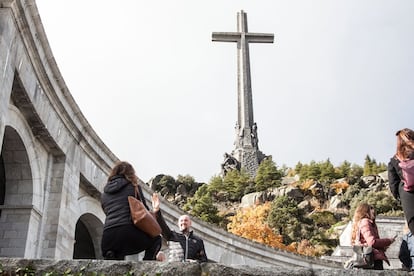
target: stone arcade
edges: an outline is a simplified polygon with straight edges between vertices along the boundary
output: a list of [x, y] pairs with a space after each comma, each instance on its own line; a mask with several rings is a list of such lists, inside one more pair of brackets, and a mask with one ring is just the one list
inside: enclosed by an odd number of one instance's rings
[[[0, 0], [0, 206], [0, 257], [10, 257], [34, 259], [102, 259], [100, 244], [104, 218], [99, 199], [110, 169], [118, 159], [103, 143], [86, 120], [70, 93], [57, 66], [46, 37], [35, 2], [31, 0]], [[338, 263], [305, 257], [278, 250], [243, 239], [194, 218], [193, 229], [204, 239], [207, 252], [211, 260], [225, 264], [263, 266], [279, 265], [287, 267], [296, 266], [311, 268], [340, 267]], [[183, 211], [162, 199], [166, 221], [172, 226]], [[150, 191], [148, 186], [143, 185], [145, 195], [147, 199]]]

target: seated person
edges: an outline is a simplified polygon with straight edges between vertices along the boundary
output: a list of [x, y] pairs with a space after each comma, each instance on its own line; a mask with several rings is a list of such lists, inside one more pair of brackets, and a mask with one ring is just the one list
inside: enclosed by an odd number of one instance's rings
[[191, 229], [191, 218], [187, 215], [183, 215], [179, 217], [178, 224], [180, 231], [181, 232], [177, 232], [170, 229], [166, 223], [162, 215], [160, 208], [160, 202], [158, 194], [154, 193], [152, 197], [152, 204], [153, 210], [162, 229], [162, 236], [168, 241], [179, 242], [183, 251], [183, 254], [176, 254], [177, 256], [181, 255], [182, 261], [190, 261], [207, 262], [207, 258], [204, 246], [203, 240], [199, 237], [193, 234], [193, 232]]

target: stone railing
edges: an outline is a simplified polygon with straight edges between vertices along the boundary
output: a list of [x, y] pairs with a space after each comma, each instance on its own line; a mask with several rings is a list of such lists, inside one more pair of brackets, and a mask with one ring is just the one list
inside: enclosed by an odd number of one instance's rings
[[399, 270], [387, 270], [383, 271], [365, 270], [349, 270], [330, 268], [323, 269], [307, 268], [293, 266], [288, 268], [276, 266], [264, 267], [257, 266], [225, 265], [217, 263], [194, 263], [143, 261], [139, 262], [131, 261], [78, 260], [62, 260], [40, 259], [35, 260], [7, 258], [0, 258], [0, 275], [135, 275], [158, 276], [182, 275], [237, 276], [242, 275], [247, 276], [252, 275], [256, 276], [285, 275], [309, 276], [344, 275], [381, 275], [385, 276], [392, 275], [412, 275], [411, 273]]

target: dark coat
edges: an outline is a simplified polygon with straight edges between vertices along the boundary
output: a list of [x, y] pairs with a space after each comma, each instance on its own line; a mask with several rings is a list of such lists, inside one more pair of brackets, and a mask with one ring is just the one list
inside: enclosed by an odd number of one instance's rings
[[414, 193], [405, 191], [403, 188], [404, 183], [402, 181], [402, 171], [398, 164], [400, 161], [395, 157], [393, 157], [388, 164], [388, 177], [390, 190], [393, 195], [396, 199], [401, 201], [401, 203], [404, 213], [405, 217], [408, 223], [414, 216]]
[[[123, 225], [132, 224], [128, 200], [128, 196], [135, 196], [135, 192], [133, 184], [126, 179], [122, 176], [115, 176], [111, 179], [110, 179], [104, 188], [104, 192], [101, 197], [101, 202], [103, 210], [106, 216], [104, 227], [104, 229], [108, 229], [114, 227]], [[140, 198], [144, 198], [142, 190], [138, 184], [138, 189], [140, 196]], [[148, 206], [146, 204], [145, 200], [143, 200], [145, 207], [149, 210]]]
[[188, 236], [182, 233], [176, 232], [171, 230], [166, 223], [161, 213], [160, 209], [156, 214], [157, 220], [160, 225], [162, 229], [162, 234], [165, 239], [169, 241], [179, 242], [184, 252], [184, 261], [188, 259], [194, 260], [198, 260], [200, 262], [207, 262], [207, 258], [204, 246], [203, 240], [197, 236], [191, 230]]

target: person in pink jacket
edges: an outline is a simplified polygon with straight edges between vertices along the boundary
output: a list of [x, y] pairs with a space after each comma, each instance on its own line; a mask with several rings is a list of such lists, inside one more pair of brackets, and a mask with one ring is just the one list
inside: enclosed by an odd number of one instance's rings
[[373, 269], [378, 270], [383, 270], [383, 262], [384, 260], [389, 266], [390, 264], [387, 257], [385, 254], [385, 252], [390, 245], [395, 241], [395, 237], [391, 238], [380, 238], [375, 220], [376, 216], [376, 212], [374, 207], [366, 203], [361, 203], [356, 209], [353, 218], [353, 225], [351, 237], [351, 244], [358, 244], [372, 246], [374, 254], [374, 265]]

